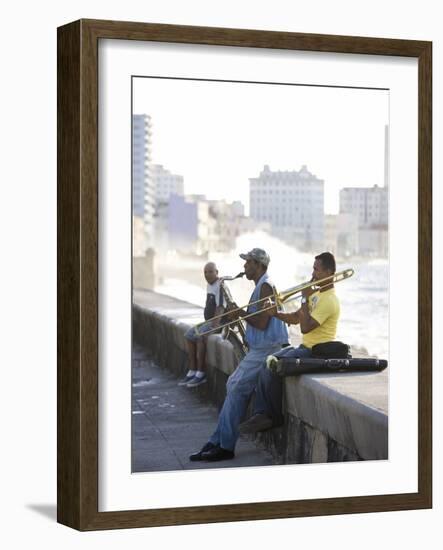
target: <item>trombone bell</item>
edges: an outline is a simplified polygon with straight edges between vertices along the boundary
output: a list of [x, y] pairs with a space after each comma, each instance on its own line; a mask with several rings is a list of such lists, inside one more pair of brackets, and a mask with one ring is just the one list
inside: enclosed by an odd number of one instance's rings
[[296, 286], [288, 289], [277, 294], [278, 302], [283, 303], [291, 299], [296, 299], [296, 294], [301, 293], [305, 289], [311, 287], [316, 287], [320, 288], [320, 283], [330, 280], [330, 284], [334, 284], [342, 281], [354, 275], [354, 270], [351, 268], [335, 273], [335, 274], [319, 280], [306, 282]]

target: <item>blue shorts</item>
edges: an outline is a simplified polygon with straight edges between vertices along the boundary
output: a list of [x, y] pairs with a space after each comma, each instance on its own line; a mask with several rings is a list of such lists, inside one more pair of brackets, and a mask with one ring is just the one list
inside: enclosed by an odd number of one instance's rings
[[187, 330], [184, 336], [188, 340], [192, 342], [196, 342], [204, 338], [207, 338], [207, 333], [211, 331], [213, 328], [212, 323], [208, 322], [201, 325], [200, 324], [199, 330], [199, 334], [196, 334], [195, 327], [193, 327]]

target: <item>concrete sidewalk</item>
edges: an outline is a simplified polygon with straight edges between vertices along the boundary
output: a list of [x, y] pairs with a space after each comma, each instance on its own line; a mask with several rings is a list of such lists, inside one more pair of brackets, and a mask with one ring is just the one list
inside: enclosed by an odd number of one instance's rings
[[215, 406], [197, 395], [198, 390], [178, 386], [178, 379], [167, 370], [159, 367], [153, 363], [143, 348], [134, 345], [133, 351], [132, 374], [132, 472], [162, 471], [272, 465], [276, 463], [268, 452], [257, 448], [254, 443], [240, 438], [236, 447], [236, 457], [232, 460], [217, 462], [189, 462], [189, 455], [202, 447], [215, 428], [218, 416], [218, 412]]

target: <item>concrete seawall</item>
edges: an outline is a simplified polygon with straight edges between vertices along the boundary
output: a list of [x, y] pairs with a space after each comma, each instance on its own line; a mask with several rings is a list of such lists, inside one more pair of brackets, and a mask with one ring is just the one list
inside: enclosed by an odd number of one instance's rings
[[[271, 451], [279, 463], [306, 463], [357, 460], [388, 459], [388, 375], [385, 371], [380, 373], [350, 373], [306, 375], [284, 378], [285, 394], [284, 400], [285, 422], [283, 427], [263, 432], [257, 436], [257, 441]], [[136, 342], [148, 349], [158, 364], [180, 376], [187, 370], [187, 357], [184, 333], [191, 326], [202, 320], [202, 308], [173, 298], [149, 291], [135, 290], [134, 294], [133, 317], [133, 334]], [[235, 370], [236, 360], [231, 344], [214, 335], [209, 337], [207, 353], [208, 373], [208, 383], [192, 391], [203, 392], [220, 407], [224, 400], [227, 377]]]

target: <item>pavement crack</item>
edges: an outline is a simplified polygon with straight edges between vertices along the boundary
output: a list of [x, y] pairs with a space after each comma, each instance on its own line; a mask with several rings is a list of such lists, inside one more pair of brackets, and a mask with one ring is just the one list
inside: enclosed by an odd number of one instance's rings
[[180, 465], [181, 469], [183, 470], [185, 469], [184, 465], [180, 459], [180, 458], [174, 449], [170, 444], [169, 441], [158, 426], [155, 424], [149, 416], [147, 416], [147, 418], [151, 424], [157, 431], [163, 439], [164, 440], [169, 451], [173, 454]]
[[[165, 443], [169, 451], [175, 458], [179, 464], [182, 470], [185, 470], [185, 467], [179, 456], [171, 445], [169, 441], [162, 431], [152, 419], [149, 414], [149, 411], [145, 408], [143, 408], [143, 414], [154, 429], [161, 437]], [[141, 408], [140, 403], [136, 400], [138, 406]]]

